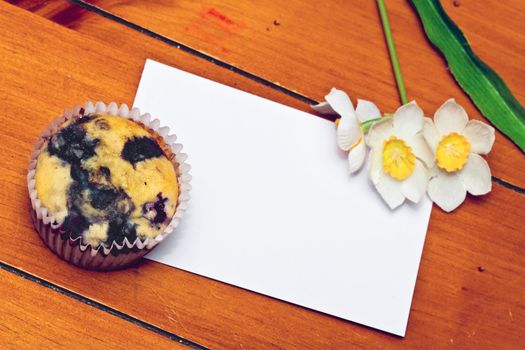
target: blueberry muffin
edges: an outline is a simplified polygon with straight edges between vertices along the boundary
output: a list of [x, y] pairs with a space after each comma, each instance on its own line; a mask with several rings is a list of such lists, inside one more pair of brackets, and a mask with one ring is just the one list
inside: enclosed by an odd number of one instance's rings
[[161, 138], [139, 123], [129, 119], [105, 114], [90, 114], [71, 119], [62, 124], [42, 145], [37, 161], [35, 173], [35, 184], [37, 195], [42, 204], [57, 222], [62, 222], [62, 229], [69, 234], [72, 240], [82, 236], [82, 242], [93, 247], [103, 246], [110, 247], [114, 242], [122, 246], [125, 239], [132, 244], [136, 239], [153, 238], [162, 233], [171, 221], [176, 209], [179, 189], [175, 167], [171, 160], [173, 156]]

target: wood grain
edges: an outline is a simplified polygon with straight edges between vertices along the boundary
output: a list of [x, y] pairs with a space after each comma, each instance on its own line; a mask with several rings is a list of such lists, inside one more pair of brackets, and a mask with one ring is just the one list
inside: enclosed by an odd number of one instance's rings
[[[38, 134], [61, 109], [88, 98], [130, 102], [134, 95], [145, 57], [151, 57], [201, 75], [283, 103], [301, 105], [294, 99], [205, 61], [199, 59], [105, 19], [95, 18], [83, 22], [92, 32], [84, 34], [60, 26], [9, 5], [0, 2], [0, 103], [0, 184], [0, 256], [3, 261], [71, 290], [203, 345], [218, 348], [341, 348], [364, 347], [389, 348], [445, 348], [451, 346], [508, 349], [524, 347], [525, 321], [524, 291], [525, 287], [525, 239], [522, 228], [525, 221], [525, 196], [497, 185], [489, 196], [479, 199], [468, 199], [461, 209], [450, 216], [435, 208], [432, 214], [406, 338], [402, 339], [345, 321], [152, 262], [145, 261], [140, 267], [112, 273], [99, 273], [80, 270], [63, 262], [46, 249], [34, 231], [28, 213], [29, 204], [25, 181], [25, 170], [32, 145]], [[392, 95], [388, 100], [395, 106]], [[477, 271], [483, 265], [484, 272]]]
[[150, 348], [173, 349], [187, 349], [189, 348], [126, 321], [32, 282], [4, 270], [0, 270], [0, 309], [0, 348], [5, 350], [14, 349], [89, 349], [101, 348], [122, 349]]
[[[365, 98], [377, 102], [382, 111], [391, 112], [399, 105], [397, 94], [378, 16], [375, 1], [330, 1], [323, 4], [298, 0], [257, 2], [229, 0], [158, 2], [106, 0], [89, 0], [88, 2], [118, 16], [278, 84], [319, 101], [334, 86], [344, 89], [354, 98]], [[525, 103], [525, 67], [521, 63], [525, 57], [525, 23], [521, 15], [525, 10], [525, 2], [518, 0], [487, 0], [479, 7], [479, 2], [446, 0], [442, 3], [471, 40], [475, 51], [503, 77], [520, 100]], [[388, 2], [388, 9], [409, 96], [417, 101], [430, 116], [447, 98], [454, 97], [464, 106], [471, 117], [485, 120], [455, 82], [447, 69], [446, 63], [428, 43], [415, 13], [406, 0], [393, 0]], [[496, 145], [488, 158], [495, 176], [525, 189], [525, 158], [520, 150], [505, 137], [498, 133]], [[103, 18], [94, 19], [90, 13], [78, 19], [63, 15], [66, 10], [54, 11], [48, 5], [36, 11], [48, 18], [85, 33], [91, 33], [90, 25], [106, 22]], [[112, 41], [112, 37], [98, 36], [101, 40]]]

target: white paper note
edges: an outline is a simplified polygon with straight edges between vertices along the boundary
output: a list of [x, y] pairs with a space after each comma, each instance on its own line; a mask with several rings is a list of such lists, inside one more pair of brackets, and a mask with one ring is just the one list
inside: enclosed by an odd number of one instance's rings
[[190, 207], [175, 233], [166, 239], [148, 258], [185, 270], [398, 335], [404, 336], [432, 203], [425, 197], [419, 205], [407, 204], [391, 212], [368, 181], [366, 168], [353, 177], [348, 174], [347, 156], [336, 148], [334, 124], [315, 116], [185, 72], [148, 59], [145, 66], [134, 104], [159, 119], [175, 133], [187, 154], [193, 178]]

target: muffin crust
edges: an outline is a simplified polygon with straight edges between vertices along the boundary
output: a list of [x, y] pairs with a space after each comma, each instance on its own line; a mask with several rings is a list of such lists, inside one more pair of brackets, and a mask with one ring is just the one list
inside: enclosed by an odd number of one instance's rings
[[84, 242], [95, 247], [101, 244], [109, 247], [114, 241], [121, 245], [126, 237], [131, 244], [136, 238], [155, 237], [163, 231], [169, 223], [176, 209], [178, 194], [177, 176], [174, 165], [167, 157], [162, 143], [148, 130], [140, 124], [128, 119], [107, 115], [89, 115], [66, 122], [43, 144], [37, 163], [35, 175], [37, 196], [55, 219], [71, 232], [71, 238], [82, 236]]

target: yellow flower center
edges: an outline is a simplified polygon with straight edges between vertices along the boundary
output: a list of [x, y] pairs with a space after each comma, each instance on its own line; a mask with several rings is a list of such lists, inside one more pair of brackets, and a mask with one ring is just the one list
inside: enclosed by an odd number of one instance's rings
[[415, 168], [415, 157], [411, 147], [407, 146], [404, 140], [399, 139], [392, 135], [389, 139], [384, 142], [382, 155], [384, 172], [388, 174], [392, 177], [398, 180], [403, 180], [411, 175]]
[[461, 170], [467, 161], [470, 150], [470, 143], [465, 137], [455, 132], [444, 135], [438, 144], [436, 152], [436, 157], [437, 165], [448, 172], [452, 172]]

